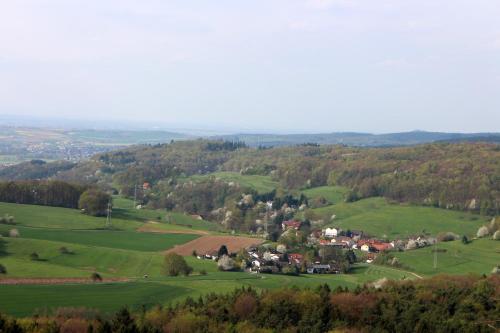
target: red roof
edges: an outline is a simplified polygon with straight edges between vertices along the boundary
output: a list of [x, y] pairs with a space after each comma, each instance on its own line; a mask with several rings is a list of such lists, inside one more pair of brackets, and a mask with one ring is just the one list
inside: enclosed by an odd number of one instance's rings
[[290, 254], [288, 255], [289, 259], [294, 259], [301, 260], [303, 259], [303, 255], [301, 254], [295, 253]]
[[300, 221], [288, 220], [289, 221], [284, 221], [283, 224], [285, 227], [296, 228], [294, 229], [299, 229], [301, 225], [301, 223]]
[[389, 243], [385, 243], [375, 242], [371, 244], [372, 247], [379, 251], [381, 251], [388, 250], [392, 248], [392, 245]]

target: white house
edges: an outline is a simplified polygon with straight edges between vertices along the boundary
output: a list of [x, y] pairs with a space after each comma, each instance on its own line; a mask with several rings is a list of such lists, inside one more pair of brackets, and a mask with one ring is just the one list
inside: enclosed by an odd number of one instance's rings
[[324, 236], [330, 238], [336, 237], [338, 235], [339, 231], [339, 229], [333, 228], [326, 228], [324, 231]]
[[370, 251], [370, 247], [369, 244], [363, 244], [360, 249], [361, 251], [368, 252]]

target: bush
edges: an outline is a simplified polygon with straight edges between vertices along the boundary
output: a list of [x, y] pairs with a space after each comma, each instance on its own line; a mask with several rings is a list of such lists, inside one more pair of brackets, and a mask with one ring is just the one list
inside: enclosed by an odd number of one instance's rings
[[493, 234], [492, 239], [495, 240], [500, 240], [500, 230], [498, 230]]
[[477, 232], [477, 237], [480, 238], [485, 237], [489, 235], [489, 231], [488, 227], [484, 226], [483, 226], [479, 228]]
[[38, 260], [40, 259], [38, 253], [36, 252], [34, 252], [30, 254], [30, 259], [34, 261]]
[[0, 265], [0, 274], [6, 274], [7, 272], [7, 270], [5, 266], [1, 264]]
[[163, 274], [170, 276], [177, 276], [180, 274], [189, 275], [192, 271], [192, 267], [189, 266], [183, 257], [175, 253], [170, 253], [165, 256], [163, 266]]
[[223, 255], [219, 260], [217, 263], [219, 270], [224, 271], [230, 271], [234, 269], [235, 268], [235, 264], [233, 259], [226, 255]]
[[20, 234], [18, 230], [16, 229], [11, 229], [9, 232], [9, 237], [11, 237], [16, 238], [20, 236]]
[[83, 210], [86, 214], [94, 216], [103, 216], [107, 215], [108, 203], [112, 202], [111, 201], [111, 197], [106, 193], [96, 189], [90, 189], [82, 193], [79, 200], [79, 208]]
[[16, 224], [14, 218], [14, 217], [7, 214], [6, 214], [2, 217], [0, 217], [0, 224], [5, 224], [12, 225]]
[[64, 247], [60, 247], [59, 250], [60, 254], [70, 254], [74, 253], [67, 248], [63, 246]]
[[102, 280], [102, 278], [100, 274], [96, 272], [93, 272], [90, 277], [93, 282], [101, 282]]
[[221, 246], [218, 251], [218, 257], [220, 258], [225, 255], [227, 256], [229, 254], [226, 245], [221, 245]]
[[296, 266], [292, 265], [288, 265], [282, 268], [282, 273], [286, 275], [292, 275], [294, 276], [299, 275], [299, 270]]
[[459, 237], [459, 236], [451, 232], [444, 232], [446, 233], [441, 233], [437, 235], [437, 240], [441, 242], [445, 242], [457, 240]]
[[200, 272], [200, 275], [207, 275], [207, 271], [205, 269], [201, 269], [203, 270], [200, 270], [199, 274]]

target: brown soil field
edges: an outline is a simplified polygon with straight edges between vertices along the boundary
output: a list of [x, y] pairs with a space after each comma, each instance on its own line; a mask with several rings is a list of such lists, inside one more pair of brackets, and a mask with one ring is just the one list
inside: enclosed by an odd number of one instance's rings
[[226, 245], [230, 253], [238, 252], [240, 249], [249, 247], [253, 245], [260, 245], [264, 240], [257, 238], [230, 236], [203, 236], [194, 240], [184, 244], [175, 246], [175, 247], [165, 252], [168, 253], [173, 252], [180, 255], [187, 256], [192, 254], [194, 249], [200, 255], [208, 254], [218, 251], [221, 245]]
[[31, 285], [35, 284], [39, 285], [42, 284], [46, 285], [61, 284], [88, 284], [95, 283], [118, 282], [125, 282], [129, 280], [126, 278], [103, 278], [102, 281], [96, 282], [88, 278], [4, 278], [0, 280], [0, 285]]

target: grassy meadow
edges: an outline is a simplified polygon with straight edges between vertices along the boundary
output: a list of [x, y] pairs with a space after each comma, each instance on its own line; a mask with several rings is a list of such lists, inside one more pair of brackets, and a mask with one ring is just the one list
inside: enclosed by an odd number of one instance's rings
[[437, 248], [437, 269], [434, 268], [434, 247], [429, 247], [397, 253], [396, 255], [402, 264], [410, 270], [419, 274], [428, 276], [438, 274], [489, 274], [496, 265], [500, 265], [500, 242], [489, 239], [476, 239], [468, 244], [464, 244], [460, 241], [444, 242], [438, 243]]
[[[438, 233], [450, 231], [460, 235], [466, 235], [470, 237], [476, 234], [478, 228], [488, 221], [485, 217], [463, 212], [447, 210], [430, 207], [416, 206], [405, 204], [390, 204], [383, 198], [376, 197], [349, 203], [343, 202], [311, 210], [315, 217], [324, 219], [326, 224], [340, 227], [344, 229], [361, 230], [373, 236], [392, 239], [400, 237], [404, 237], [422, 233], [430, 233], [434, 235]], [[332, 220], [332, 215], [337, 216]]]
[[[128, 282], [84, 284], [28, 285], [0, 285], [0, 312], [18, 316], [27, 316], [37, 311], [42, 313], [63, 306], [96, 308], [106, 313], [115, 311], [125, 304], [133, 309], [160, 304], [174, 303], [187, 297], [196, 297], [212, 292], [226, 292], [242, 286], [264, 289], [295, 286], [312, 288], [325, 282], [333, 288], [340, 286], [354, 288], [360, 284], [384, 278], [397, 279], [416, 278], [409, 271], [422, 275], [431, 275], [441, 272], [459, 274], [471, 272], [487, 274], [498, 261], [498, 243], [490, 240], [476, 240], [466, 246], [457, 241], [438, 245], [447, 251], [439, 254], [439, 269], [434, 271], [431, 248], [427, 248], [395, 254], [406, 267], [401, 269], [365, 264], [355, 264], [352, 274], [334, 275], [303, 275], [299, 276], [252, 274], [241, 272], [218, 272], [215, 261], [199, 260], [191, 256], [185, 258], [194, 270], [192, 276], [166, 277], [161, 272], [164, 250], [199, 237], [193, 231], [212, 233], [217, 229], [214, 223], [198, 220], [184, 214], [156, 210], [134, 209], [132, 200], [114, 197], [112, 229], [106, 229], [106, 218], [85, 216], [77, 210], [60, 208], [0, 203], [0, 215], [9, 214], [15, 216], [16, 226], [0, 225], [0, 234], [6, 235], [11, 228], [19, 229], [20, 238], [4, 237], [0, 239], [0, 263], [7, 268], [7, 274], [0, 278], [88, 278], [92, 272], [98, 272], [105, 278], [127, 278]], [[425, 207], [393, 205], [380, 198], [365, 199], [351, 204], [342, 202], [343, 188], [322, 187], [305, 191], [307, 197], [323, 196], [334, 205], [312, 210], [318, 216], [338, 215], [333, 224], [346, 228], [361, 229], [373, 234], [392, 237], [425, 231], [429, 232], [452, 231], [461, 234], [473, 234], [483, 220], [473, 215]], [[39, 260], [31, 260], [30, 255], [35, 251], [39, 256]], [[66, 247], [71, 253], [61, 253], [60, 247]], [[149, 226], [157, 233], [140, 232], [136, 230], [148, 231]]]
[[349, 191], [347, 188], [339, 186], [320, 186], [322, 187], [317, 187], [309, 189], [302, 191], [302, 192], [309, 200], [313, 200], [317, 198], [323, 197], [331, 204], [335, 204], [343, 202], [345, 194]]

